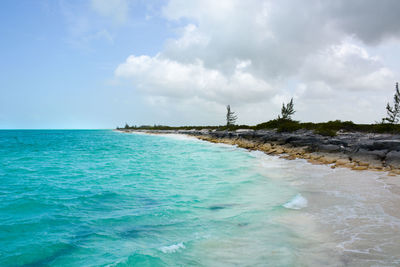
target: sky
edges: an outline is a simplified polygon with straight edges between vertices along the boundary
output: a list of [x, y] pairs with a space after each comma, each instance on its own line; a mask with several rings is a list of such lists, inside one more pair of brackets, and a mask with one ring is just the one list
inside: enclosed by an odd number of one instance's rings
[[0, 5], [0, 129], [81, 129], [112, 128], [125, 125], [225, 125], [226, 104], [237, 113], [239, 124], [256, 124], [277, 118], [283, 103], [293, 98], [296, 112], [293, 119], [305, 122], [316, 122], [340, 119], [363, 123], [378, 123], [385, 115], [386, 102], [392, 102], [396, 83], [400, 78], [400, 0], [300, 0], [189, 0], [1, 0]]

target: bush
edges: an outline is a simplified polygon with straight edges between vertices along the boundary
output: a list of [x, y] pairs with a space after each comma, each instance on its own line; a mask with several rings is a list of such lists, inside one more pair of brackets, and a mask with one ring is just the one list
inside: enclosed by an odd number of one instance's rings
[[266, 129], [278, 129], [282, 127], [286, 127], [290, 125], [295, 125], [293, 124], [299, 125], [299, 122], [297, 121], [291, 121], [293, 120], [279, 118], [279, 119], [270, 120], [270, 121], [259, 124], [254, 127], [255, 130]]
[[317, 134], [324, 136], [328, 136], [332, 137], [337, 135], [337, 132], [334, 130], [327, 128], [321, 127], [317, 129], [314, 132]]
[[392, 124], [388, 123], [382, 123], [374, 125], [373, 125], [371, 130], [374, 132], [379, 133], [400, 133], [400, 129], [399, 125]]
[[324, 123], [319, 123], [317, 129], [321, 127], [327, 129], [335, 130], [336, 131], [340, 130], [355, 131], [359, 130], [356, 124], [355, 124], [351, 121], [344, 121], [337, 120], [333, 121], [329, 121]]
[[285, 121], [287, 122], [282, 122], [277, 129], [278, 132], [292, 132], [296, 131], [300, 129], [302, 129], [302, 127], [299, 122], [295, 121]]

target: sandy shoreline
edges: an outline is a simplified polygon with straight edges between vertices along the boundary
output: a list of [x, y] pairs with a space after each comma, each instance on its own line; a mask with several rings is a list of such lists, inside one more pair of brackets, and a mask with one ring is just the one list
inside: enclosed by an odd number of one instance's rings
[[123, 132], [131, 132], [151, 134], [181, 134], [194, 137], [201, 140], [216, 143], [220, 143], [237, 146], [245, 149], [261, 151], [269, 155], [272, 155], [289, 160], [300, 159], [304, 159], [313, 164], [328, 164], [332, 169], [337, 168], [346, 168], [358, 171], [363, 171], [367, 170], [377, 172], [383, 172], [390, 176], [394, 176], [395, 177], [400, 175], [400, 167], [395, 165], [387, 165], [378, 160], [365, 157], [359, 158], [352, 156], [342, 152], [311, 151], [309, 146], [299, 146], [297, 147], [290, 144], [279, 144], [279, 142], [267, 142], [249, 138], [241, 138], [240, 136], [232, 137], [218, 137], [214, 136], [209, 132], [199, 134], [199, 131], [195, 132], [191, 131], [177, 131], [143, 130], [117, 130]]
[[[297, 234], [306, 236], [304, 243], [299, 244], [300, 262], [305, 266], [391, 266], [400, 264], [400, 259], [398, 255], [400, 240], [400, 180], [395, 171], [375, 168], [362, 162], [351, 161], [347, 162], [344, 157], [335, 159], [332, 153], [310, 152], [304, 147], [295, 148], [284, 145], [254, 142], [240, 138], [215, 138], [205, 135], [186, 134], [182, 133], [148, 132], [139, 131], [135, 133], [160, 135], [177, 134], [210, 142], [227, 144], [258, 152], [250, 152], [260, 156], [265, 165], [259, 168], [268, 178], [286, 182], [288, 186], [296, 188], [307, 201], [308, 205], [299, 209], [290, 210], [286, 215], [277, 218], [277, 223], [284, 225], [291, 229]], [[273, 157], [264, 157], [264, 153]]]
[[307, 147], [293, 147], [270, 143], [258, 143], [250, 140], [232, 139], [225, 139], [227, 138], [218, 139], [207, 136], [194, 136], [197, 138], [205, 141], [235, 145], [242, 148], [261, 151], [269, 155], [274, 155], [288, 160], [301, 159], [305, 159], [312, 164], [325, 164], [330, 165], [331, 168], [347, 168], [359, 171], [368, 170], [372, 171], [385, 172], [390, 176], [400, 175], [400, 169], [394, 168], [389, 166], [385, 167], [370, 162], [354, 159], [350, 159], [342, 154], [338, 154], [319, 152], [311, 152], [307, 151]]
[[119, 132], [156, 135], [169, 135], [174, 134], [186, 136], [213, 143], [218, 143], [235, 146], [253, 151], [259, 151], [271, 156], [276, 156], [280, 158], [288, 160], [303, 159], [313, 165], [326, 165], [333, 169], [347, 169], [362, 173], [365, 172], [371, 172], [379, 176], [379, 179], [385, 183], [390, 191], [400, 197], [400, 168], [376, 166], [376, 162], [369, 162], [357, 160], [350, 160], [347, 155], [322, 152], [311, 152], [307, 151], [307, 147], [293, 147], [270, 143], [261, 143], [239, 138], [215, 138], [208, 135], [198, 135], [190, 133], [174, 132], [143, 130], [136, 131], [134, 130], [115, 130]]

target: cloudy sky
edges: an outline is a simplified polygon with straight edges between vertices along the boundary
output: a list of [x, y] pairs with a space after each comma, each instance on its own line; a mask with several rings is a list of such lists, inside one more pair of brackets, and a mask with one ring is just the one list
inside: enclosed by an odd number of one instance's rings
[[386, 102], [392, 101], [395, 82], [400, 80], [400, 0], [302, 0], [218, 0], [41, 0], [3, 0], [0, 4], [0, 128], [111, 128], [123, 124], [206, 125], [225, 124], [225, 106], [229, 103], [238, 116], [239, 124], [255, 124], [278, 117], [282, 103], [294, 98], [296, 113], [294, 118], [301, 121], [351, 120], [360, 123], [374, 123], [384, 117]]

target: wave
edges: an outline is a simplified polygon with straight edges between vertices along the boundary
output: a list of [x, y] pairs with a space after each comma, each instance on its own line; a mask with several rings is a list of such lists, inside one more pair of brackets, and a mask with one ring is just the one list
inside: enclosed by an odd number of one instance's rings
[[162, 247], [159, 249], [164, 253], [174, 253], [178, 251], [180, 249], [184, 249], [185, 247], [183, 243], [184, 242], [180, 242], [180, 243]]
[[305, 198], [300, 194], [298, 194], [288, 202], [282, 206], [288, 209], [293, 209], [298, 210], [304, 208], [308, 206], [308, 202], [306, 198]]

